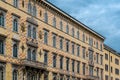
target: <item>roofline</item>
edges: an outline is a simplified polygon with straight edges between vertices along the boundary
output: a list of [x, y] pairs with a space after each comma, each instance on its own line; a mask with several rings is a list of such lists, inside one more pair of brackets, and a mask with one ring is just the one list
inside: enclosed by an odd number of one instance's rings
[[43, 0], [43, 2], [51, 7], [60, 13], [73, 21], [79, 25], [80, 25], [84, 28], [91, 32], [97, 36], [98, 36], [102, 39], [105, 40], [105, 37], [100, 34], [87, 26], [73, 17], [59, 8], [55, 6], [55, 5], [50, 2], [46, 0]]
[[120, 57], [120, 53], [115, 50], [107, 45], [105, 43], [104, 45], [104, 49], [106, 49], [107, 50]]

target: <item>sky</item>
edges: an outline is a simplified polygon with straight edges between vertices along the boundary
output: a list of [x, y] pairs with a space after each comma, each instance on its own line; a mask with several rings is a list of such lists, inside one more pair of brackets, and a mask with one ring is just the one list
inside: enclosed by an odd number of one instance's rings
[[120, 41], [119, 43], [120, 39], [120, 0], [47, 0], [50, 2], [61, 9], [75, 18], [86, 25], [92, 29], [96, 31], [102, 35], [106, 38], [105, 40], [105, 44], [106, 44], [115, 50], [119, 52], [120, 52]]

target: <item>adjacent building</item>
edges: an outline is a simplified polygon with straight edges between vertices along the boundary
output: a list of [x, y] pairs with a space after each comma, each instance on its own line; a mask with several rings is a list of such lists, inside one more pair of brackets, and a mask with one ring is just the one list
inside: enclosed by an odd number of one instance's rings
[[[120, 68], [118, 62], [120, 58], [118, 54], [114, 54], [114, 52], [110, 52], [112, 51], [105, 46], [104, 45], [104, 40], [105, 38], [101, 35], [80, 22], [66, 13], [49, 2], [45, 0], [0, 0], [0, 80], [110, 80], [109, 76], [113, 77], [113, 80], [119, 80], [120, 78], [118, 75]], [[115, 65], [113, 69], [115, 69], [116, 73], [114, 77], [112, 73], [105, 71], [105, 65], [111, 66], [111, 65]], [[116, 63], [110, 63], [109, 59], [105, 60], [105, 54], [108, 54], [108, 56], [113, 56], [113, 59], [117, 60]], [[108, 79], [106, 79], [106, 76], [108, 76]]]

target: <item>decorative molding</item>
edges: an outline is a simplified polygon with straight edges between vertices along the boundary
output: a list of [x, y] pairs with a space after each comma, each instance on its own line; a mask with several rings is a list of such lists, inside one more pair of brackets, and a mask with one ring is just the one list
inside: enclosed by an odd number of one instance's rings
[[25, 32], [25, 24], [23, 23], [21, 23], [21, 31], [24, 32]]

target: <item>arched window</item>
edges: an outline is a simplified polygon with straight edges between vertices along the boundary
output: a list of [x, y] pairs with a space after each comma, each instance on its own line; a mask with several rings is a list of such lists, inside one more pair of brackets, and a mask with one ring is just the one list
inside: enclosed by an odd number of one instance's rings
[[33, 38], [36, 39], [36, 28], [33, 28]]
[[44, 20], [47, 24], [48, 22], [48, 15], [46, 11], [44, 14]]
[[13, 76], [12, 80], [17, 80], [18, 76], [18, 71], [17, 70], [13, 70]]
[[36, 6], [33, 6], [33, 16], [36, 16], [37, 15], [37, 11]]
[[13, 31], [18, 32], [18, 21], [19, 20], [15, 19], [13, 21]]
[[0, 67], [0, 80], [4, 80], [4, 68], [2, 67]]
[[36, 58], [36, 52], [35, 49], [32, 53], [32, 60], [34, 60], [35, 62]]
[[31, 26], [29, 24], [28, 29], [28, 37], [31, 37]]
[[53, 21], [53, 27], [56, 27], [56, 18], [54, 16]]
[[13, 57], [18, 57], [18, 48], [16, 42], [13, 46]]
[[4, 27], [5, 23], [5, 17], [4, 13], [0, 13], [0, 26], [3, 27]]
[[28, 49], [27, 54], [27, 59], [30, 60], [31, 60], [31, 51], [32, 50]]
[[32, 11], [32, 6], [30, 2], [28, 4], [28, 13], [30, 13], [31, 15]]

